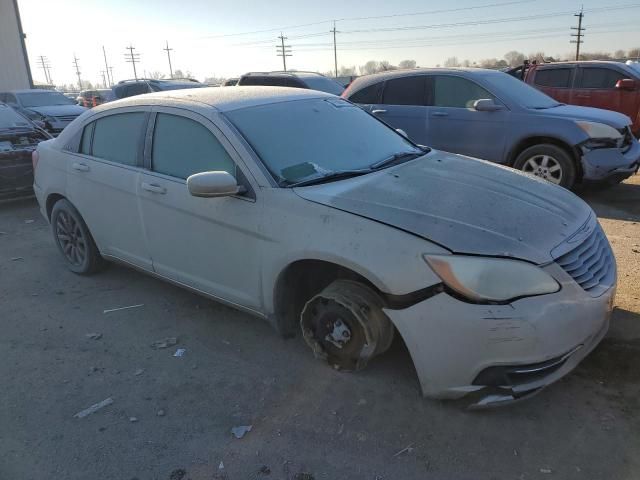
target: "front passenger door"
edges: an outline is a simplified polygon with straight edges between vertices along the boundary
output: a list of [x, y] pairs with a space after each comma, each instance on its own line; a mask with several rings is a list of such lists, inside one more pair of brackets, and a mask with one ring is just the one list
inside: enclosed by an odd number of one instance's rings
[[[260, 305], [260, 257], [262, 237], [260, 233], [261, 207], [255, 196], [255, 191], [237, 153], [211, 120], [197, 114], [180, 109], [157, 107], [152, 134], [147, 139], [147, 171], [141, 175], [139, 187], [140, 208], [155, 271], [165, 277], [234, 304], [256, 310]], [[186, 183], [187, 176], [207, 171], [227, 171], [249, 190], [246, 194], [219, 198], [201, 198], [190, 195]]]

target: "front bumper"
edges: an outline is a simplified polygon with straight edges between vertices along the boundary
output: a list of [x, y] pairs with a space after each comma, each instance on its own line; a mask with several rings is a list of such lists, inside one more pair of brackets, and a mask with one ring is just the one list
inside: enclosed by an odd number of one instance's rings
[[587, 182], [612, 183], [621, 181], [636, 173], [640, 165], [640, 143], [634, 138], [630, 149], [623, 153], [621, 149], [617, 148], [607, 148], [589, 149], [582, 147], [582, 153], [581, 161], [583, 173], [583, 181]]
[[[558, 293], [522, 299], [507, 305], [481, 305], [466, 303], [442, 293], [402, 310], [384, 310], [402, 336], [413, 360], [424, 396], [445, 399], [456, 399], [471, 393], [476, 405], [482, 407], [510, 402], [537, 392], [567, 374], [597, 345], [607, 332], [616, 288], [611, 288], [597, 298], [588, 295], [556, 263], [545, 268], [563, 285]], [[551, 363], [561, 358], [560, 365], [533, 375], [525, 375], [503, 385], [481, 385], [476, 381], [481, 373], [492, 367], [537, 366]]]

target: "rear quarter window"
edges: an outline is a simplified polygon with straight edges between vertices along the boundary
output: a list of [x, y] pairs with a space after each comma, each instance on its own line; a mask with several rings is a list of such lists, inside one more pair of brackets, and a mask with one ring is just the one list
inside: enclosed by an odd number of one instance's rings
[[571, 76], [573, 69], [571, 68], [551, 68], [549, 69], [538, 69], [535, 74], [534, 81], [535, 85], [558, 88], [566, 88], [570, 87]]
[[381, 82], [375, 84], [367, 86], [357, 91], [349, 96], [349, 100], [354, 103], [363, 104], [376, 104], [380, 103], [381, 99], [381, 95], [383, 83]]
[[618, 81], [629, 77], [622, 73], [609, 68], [582, 68], [580, 78], [578, 84], [578, 88], [595, 89], [614, 89]]

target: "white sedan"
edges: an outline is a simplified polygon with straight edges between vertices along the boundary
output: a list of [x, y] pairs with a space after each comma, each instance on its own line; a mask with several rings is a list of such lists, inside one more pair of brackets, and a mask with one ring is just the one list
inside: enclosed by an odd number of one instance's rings
[[395, 335], [400, 335], [409, 349], [425, 396], [456, 399], [470, 393], [477, 406], [500, 404], [532, 394], [571, 371], [597, 344], [606, 332], [616, 285], [616, 265], [609, 245], [591, 209], [571, 192], [504, 167], [420, 147], [348, 101], [316, 91], [265, 87], [239, 87], [231, 89], [195, 89], [144, 95], [103, 105], [81, 115], [57, 139], [41, 143], [34, 155], [36, 194], [44, 217], [51, 223], [54, 240], [71, 270], [82, 275], [96, 272], [108, 261], [117, 261], [266, 319], [284, 336], [300, 331], [315, 355], [339, 370], [359, 370], [389, 347]]

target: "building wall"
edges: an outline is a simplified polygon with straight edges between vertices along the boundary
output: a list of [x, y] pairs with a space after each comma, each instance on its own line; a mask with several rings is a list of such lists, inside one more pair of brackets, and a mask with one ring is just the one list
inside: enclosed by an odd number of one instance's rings
[[0, 0], [0, 90], [31, 88], [32, 84], [32, 80], [24, 42], [17, 4], [17, 0]]

